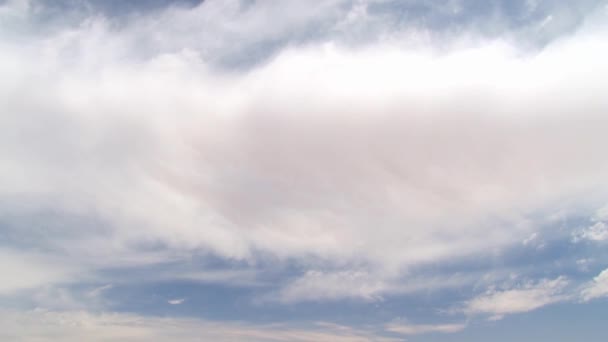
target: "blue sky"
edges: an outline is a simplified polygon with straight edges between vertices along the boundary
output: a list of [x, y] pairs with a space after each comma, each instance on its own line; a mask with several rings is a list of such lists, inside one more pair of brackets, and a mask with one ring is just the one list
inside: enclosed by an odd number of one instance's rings
[[608, 310], [608, 156], [608, 97], [608, 2], [599, 0], [567, 1], [413, 1], [373, 0], [194, 1], [0, 0], [0, 263], [5, 279], [0, 284], [0, 339], [26, 341], [380, 341], [603, 341], [608, 332], [604, 323]]

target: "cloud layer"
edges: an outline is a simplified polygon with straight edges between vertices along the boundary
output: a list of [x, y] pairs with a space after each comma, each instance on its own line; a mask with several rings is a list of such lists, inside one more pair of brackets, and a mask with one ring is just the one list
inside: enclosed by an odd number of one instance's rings
[[[608, 201], [607, 114], [608, 47], [605, 3], [588, 1], [566, 6], [560, 2], [529, 2], [515, 9], [491, 9], [462, 2], [408, 2], [398, 17], [392, 1], [353, 1], [279, 2], [207, 1], [198, 5], [160, 6], [117, 18], [84, 10], [67, 11], [62, 21], [51, 4], [12, 0], [0, 4], [0, 23], [9, 29], [0, 32], [0, 208], [6, 268], [23, 272], [0, 288], [2, 294], [44, 286], [87, 282], [116, 283], [107, 270], [140, 269], [204, 258], [229, 266], [223, 271], [192, 264], [132, 279], [188, 280], [266, 288], [256, 302], [292, 303], [352, 299], [381, 302], [385, 297], [469, 286], [471, 296], [461, 314], [488, 314], [494, 317], [528, 311], [571, 298], [561, 265], [545, 274], [503, 261], [515, 250], [542, 235], [549, 243], [557, 240], [598, 243], [606, 239], [605, 205]], [[464, 325], [392, 325], [389, 331], [406, 334], [461, 331]], [[602, 273], [581, 292], [584, 301], [604, 295]], [[491, 286], [514, 275], [530, 281], [498, 291]], [[572, 217], [589, 217], [588, 229], [563, 224]], [[167, 301], [180, 307], [188, 303], [178, 294]], [[478, 14], [497, 13], [491, 23]], [[444, 28], [436, 26], [440, 18], [451, 18]], [[408, 14], [418, 19], [405, 25]]]

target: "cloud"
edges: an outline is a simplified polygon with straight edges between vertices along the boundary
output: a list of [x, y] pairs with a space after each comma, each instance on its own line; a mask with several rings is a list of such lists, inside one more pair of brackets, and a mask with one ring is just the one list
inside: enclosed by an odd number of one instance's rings
[[57, 283], [73, 281], [75, 279], [85, 279], [86, 274], [77, 263], [71, 263], [67, 260], [59, 258], [50, 258], [44, 254], [33, 252], [21, 251], [5, 248], [0, 248], [0, 265], [6, 276], [0, 285], [0, 295], [10, 295], [23, 290], [34, 289], [52, 283]]
[[[542, 50], [528, 49], [512, 39], [508, 24], [489, 37], [480, 33], [483, 21], [474, 21], [473, 29], [442, 36], [383, 19], [390, 15], [385, 2], [362, 1], [352, 8], [347, 1], [319, 1], [312, 5], [294, 1], [247, 6], [241, 1], [207, 1], [193, 8], [167, 8], [120, 24], [102, 16], [57, 24], [47, 31], [27, 2], [10, 1], [2, 4], [1, 19], [27, 28], [1, 33], [0, 104], [5, 114], [0, 117], [0, 210], [12, 225], [9, 244], [29, 243], [45, 256], [23, 262], [13, 253], [7, 257], [27, 272], [5, 291], [75, 280], [60, 266], [47, 268], [43, 259], [67, 255], [77, 267], [94, 271], [186, 260], [195, 252], [253, 268], [269, 259], [280, 265], [299, 265], [299, 273], [277, 283], [282, 287], [275, 292], [282, 302], [355, 298], [374, 301], [387, 294], [404, 293], [418, 272], [433, 272], [433, 266], [488, 257], [518, 245], [533, 234], [546, 237], [539, 227], [546, 217], [571, 206], [584, 212], [607, 199], [605, 147], [608, 143], [605, 90], [608, 82], [606, 30], [601, 13], [585, 11], [555, 29], [561, 39], [549, 41]], [[488, 293], [469, 302], [467, 312], [499, 315], [527, 311], [559, 300], [563, 278]], [[207, 272], [195, 269], [159, 275], [159, 279], [193, 279], [217, 283], [234, 283], [259, 277]], [[42, 234], [27, 220], [39, 214], [47, 225], [49, 215], [57, 221], [52, 234]], [[541, 30], [561, 21], [559, 12]], [[441, 7], [442, 16], [463, 10]], [[600, 225], [587, 236], [603, 236]], [[374, 37], [360, 36], [369, 28]], [[268, 18], [276, 19], [271, 29]]]
[[386, 330], [396, 333], [406, 335], [415, 335], [431, 333], [441, 333], [445, 334], [454, 333], [460, 332], [466, 328], [466, 324], [419, 324], [397, 323], [391, 323], [386, 325]]
[[[227, 258], [250, 258], [252, 248], [266, 250], [281, 257], [310, 254], [331, 258], [353, 255], [379, 263], [414, 264], [456, 257], [510, 244], [519, 236], [519, 242], [531, 233], [525, 218], [517, 217], [529, 211], [543, 210], [559, 198], [588, 187], [602, 188], [603, 184], [579, 175], [593, 169], [598, 175], [605, 167], [597, 156], [602, 136], [593, 129], [583, 137], [584, 128], [569, 130], [576, 123], [567, 117], [534, 119], [521, 130], [517, 128], [530, 118], [484, 116], [480, 114], [444, 114], [428, 102], [429, 117], [441, 118], [431, 126], [423, 116], [399, 114], [419, 111], [416, 101], [399, 103], [385, 115], [345, 114], [354, 110], [373, 111], [373, 104], [394, 101], [361, 85], [351, 87], [354, 95], [340, 94], [342, 76], [366, 72], [359, 67], [393, 64], [385, 70], [375, 70], [389, 79], [403, 66], [396, 63], [399, 57], [364, 55], [353, 58], [331, 47], [327, 53], [315, 50], [288, 54], [244, 81], [253, 99], [215, 101], [203, 97], [184, 100], [194, 102], [180, 110], [180, 117], [166, 116], [159, 108], [172, 112], [170, 102], [184, 103], [179, 99], [211, 88], [199, 83], [189, 89], [182, 80], [152, 82], [155, 95], [126, 97], [117, 94], [112, 83], [96, 85], [84, 80], [68, 86], [60, 97], [73, 98], [82, 89], [90, 88], [86, 100], [74, 98], [76, 108], [70, 109], [54, 101], [58, 112], [69, 112], [66, 125], [75, 125], [64, 137], [43, 137], [28, 141], [19, 138], [3, 146], [26, 149], [7, 161], [5, 196], [11, 196], [10, 187], [23, 189], [20, 200], [36, 208], [54, 207], [83, 214], [94, 212], [114, 227], [114, 238], [128, 240], [149, 236], [176, 248], [208, 248]], [[288, 79], [271, 80], [284, 74], [281, 69], [303, 69], [327, 70], [307, 77], [338, 82], [326, 90], [316, 90], [307, 83], [299, 84], [300, 75], [293, 71]], [[197, 108], [228, 107], [251, 101], [265, 103], [266, 114], [257, 113], [256, 105], [248, 104], [232, 118], [196, 115]], [[131, 87], [139, 90], [149, 78], [163, 80], [163, 72], [143, 69], [140, 74], [121, 80], [120, 84], [134, 83]], [[442, 76], [429, 68], [425, 73], [438, 79], [411, 89], [393, 90], [407, 94], [429, 86], [429, 97]], [[3, 126], [32, 133], [43, 127], [15, 119]], [[110, 107], [103, 115], [92, 108], [90, 120], [75, 113], [86, 113], [91, 102]], [[265, 83], [284, 104], [271, 104], [263, 91], [255, 92]], [[357, 98], [362, 104], [340, 108], [341, 98]], [[570, 133], [578, 145], [566, 146], [558, 137]], [[343, 65], [345, 69], [332, 77], [329, 65]], [[189, 67], [188, 57], [172, 56], [177, 62]], [[436, 61], [435, 67], [452, 63], [451, 58]], [[472, 98], [465, 111], [478, 111]], [[48, 161], [28, 157], [48, 153]], [[291, 106], [308, 115], [285, 112]], [[74, 157], [83, 154], [92, 155], [93, 161]], [[588, 150], [585, 160], [574, 152]], [[498, 215], [504, 223], [487, 222]], [[80, 137], [79, 131], [100, 131]], [[45, 120], [62, 120], [51, 113]], [[440, 134], [445, 141], [437, 141], [433, 135]], [[509, 165], [521, 165], [519, 170], [510, 169]], [[554, 153], [558, 149], [564, 153], [558, 158]], [[45, 198], [63, 199], [46, 203]], [[603, 127], [602, 118], [594, 127]], [[327, 111], [344, 114], [323, 115]], [[71, 172], [61, 166], [71, 164]], [[315, 142], [304, 139], [314, 135]]]
[[[102, 71], [86, 70], [87, 55], [75, 54], [76, 64], [59, 60], [36, 66], [39, 59], [16, 58], [13, 47], [6, 55], [25, 73], [4, 81], [3, 100], [11, 114], [3, 118], [5, 155], [3, 196], [36, 210], [51, 208], [71, 214], [99, 216], [113, 228], [113, 238], [119, 241], [159, 240], [175, 249], [206, 248], [226, 258], [251, 259], [253, 249], [264, 250], [283, 258], [310, 254], [331, 260], [357, 258], [383, 266], [393, 264], [402, 267], [444, 260], [505, 246], [530, 235], [524, 212], [546, 209], [547, 204], [588, 187], [603, 189], [604, 183], [595, 181], [606, 169], [601, 149], [606, 123], [599, 111], [607, 105], [600, 95], [602, 77], [587, 78], [586, 69], [561, 68], [569, 60], [583, 60], [598, 76], [603, 74], [605, 45], [592, 35], [586, 45], [574, 40], [551, 47], [535, 58], [511, 58], [511, 47], [503, 43], [459, 50], [440, 56], [379, 45], [353, 51], [332, 44], [284, 50], [269, 63], [235, 79], [212, 71], [191, 52], [160, 55], [140, 64], [99, 61]], [[76, 44], [99, 38], [101, 47], [121, 42], [126, 36], [93, 23], [76, 30]], [[61, 35], [51, 38], [42, 52], [63, 54], [69, 51]], [[584, 99], [588, 109], [586, 121], [572, 115]], [[10, 93], [27, 90], [30, 100], [21, 102]], [[565, 85], [555, 76], [556, 67], [572, 81]], [[36, 74], [45, 74], [48, 79], [31, 84]], [[503, 224], [489, 221], [498, 216]], [[586, 54], [592, 45], [596, 55]], [[92, 45], [83, 51], [100, 50]]]
[[101, 286], [93, 289], [87, 293], [88, 296], [93, 298], [98, 297], [103, 294], [103, 292], [111, 289], [114, 287], [113, 284], [108, 284]]
[[480, 284], [485, 281], [479, 279], [480, 275], [473, 272], [464, 274], [452, 274], [404, 275], [399, 272], [390, 273], [385, 270], [360, 268], [356, 269], [352, 268], [348, 270], [322, 270], [318, 269], [310, 270], [301, 275], [290, 279], [284, 283], [278, 291], [268, 293], [263, 299], [263, 301], [290, 303], [295, 303], [308, 301], [327, 302], [335, 302], [346, 299], [356, 299], [368, 302], [382, 302], [392, 297], [422, 292], [432, 293], [450, 289], [466, 287], [475, 283]]
[[545, 279], [535, 283], [527, 283], [513, 288], [502, 290], [491, 289], [484, 294], [474, 298], [466, 303], [463, 311], [467, 314], [489, 314], [491, 320], [498, 320], [505, 316], [503, 315], [527, 312], [540, 308], [547, 305], [563, 301], [569, 299], [568, 294], [564, 291], [568, 283], [567, 279], [563, 277], [559, 277], [553, 280]]
[[286, 302], [291, 302], [307, 300], [318, 300], [323, 301], [347, 298], [356, 298], [370, 301], [381, 300], [381, 295], [387, 291], [390, 285], [386, 283], [384, 279], [372, 275], [365, 271], [344, 271], [334, 272], [308, 271], [305, 275], [292, 281], [292, 282], [281, 289], [279, 296], [280, 300]]
[[604, 270], [590, 282], [584, 285], [581, 292], [581, 296], [584, 301], [588, 301], [597, 298], [604, 297], [608, 296], [608, 269]]
[[521, 243], [524, 245], [528, 245], [534, 242], [538, 239], [538, 235], [537, 233], [533, 233]]
[[321, 325], [307, 329], [276, 325], [258, 326], [236, 323], [225, 323], [182, 318], [178, 319], [149, 317], [130, 314], [111, 314], [105, 313], [95, 314], [82, 311], [55, 311], [35, 310], [26, 312], [1, 311], [0, 316], [0, 337], [4, 340], [38, 341], [50, 338], [63, 341], [106, 341], [111, 340], [130, 341], [164, 341], [168, 340], [195, 341], [207, 340], [218, 341], [287, 341], [310, 342], [314, 341], [359, 342], [394, 342], [398, 340], [351, 328], [331, 325]]
[[608, 239], [608, 225], [604, 222], [597, 222], [591, 226], [590, 226], [578, 234], [575, 238], [577, 240], [583, 239], [593, 241], [603, 241]]
[[183, 298], [179, 299], [173, 299], [166, 301], [170, 304], [173, 305], [177, 305], [181, 304], [185, 302], [185, 299]]
[[578, 242], [582, 240], [594, 241], [598, 242], [608, 240], [608, 206], [605, 206], [597, 210], [592, 219], [593, 224], [588, 227], [573, 233], [573, 241]]

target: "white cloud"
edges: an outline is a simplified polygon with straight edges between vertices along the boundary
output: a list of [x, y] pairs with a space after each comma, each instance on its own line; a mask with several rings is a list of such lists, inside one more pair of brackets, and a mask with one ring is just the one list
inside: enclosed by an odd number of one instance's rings
[[608, 221], [608, 205], [605, 205], [597, 210], [593, 218], [594, 220], [599, 221]]
[[528, 283], [512, 288], [501, 290], [492, 289], [481, 295], [467, 302], [463, 310], [467, 314], [489, 314], [491, 320], [497, 320], [508, 314], [522, 313], [534, 310], [547, 305], [566, 300], [570, 297], [564, 291], [568, 283], [565, 277], [559, 277], [553, 280], [545, 279], [536, 283]]
[[581, 296], [584, 301], [588, 301], [597, 298], [604, 297], [608, 296], [608, 269], [604, 270], [590, 282], [584, 286], [581, 292]]
[[183, 298], [179, 298], [181, 299], [172, 299], [167, 301], [169, 305], [170, 304], [173, 305], [177, 305], [181, 304], [185, 302], [185, 299]]
[[275, 301], [291, 303], [306, 301], [338, 301], [344, 299], [358, 299], [371, 302], [385, 301], [385, 297], [423, 292], [432, 293], [440, 290], [458, 288], [471, 285], [475, 283], [480, 284], [486, 281], [479, 279], [480, 275], [473, 272], [462, 274], [416, 276], [412, 275], [404, 275], [399, 272], [389, 272], [385, 270], [360, 268], [354, 269], [333, 271], [321, 270], [310, 270], [300, 276], [293, 278], [281, 286], [280, 291], [268, 293], [262, 301]]
[[608, 225], [604, 222], [597, 222], [583, 231], [575, 237], [579, 239], [584, 239], [594, 241], [603, 241], [608, 239]]
[[[101, 221], [107, 231], [102, 234], [86, 223], [61, 230], [44, 240], [92, 269], [149, 264], [203, 250], [225, 259], [255, 263], [259, 252], [280, 261], [296, 260], [307, 266], [312, 259], [339, 271], [316, 273], [314, 263], [281, 292], [286, 300], [353, 297], [372, 299], [392, 290], [394, 281], [412, 269], [472, 256], [481, 257], [518, 244], [538, 230], [534, 216], [580, 201], [587, 205], [589, 190], [603, 201], [607, 193], [605, 147], [608, 143], [605, 90], [608, 86], [606, 28], [589, 26], [533, 55], [502, 39], [473, 43], [459, 36], [446, 52], [403, 48], [398, 39], [384, 39], [349, 48], [330, 38], [287, 46], [266, 62], [251, 69], [226, 72], [216, 68], [209, 51], [219, 51], [217, 56], [247, 53], [233, 48], [281, 38], [282, 31], [297, 32], [335, 15], [339, 1], [320, 2], [316, 7], [290, 1], [275, 8], [267, 4], [244, 12], [237, 1], [206, 2], [194, 9], [170, 9], [154, 17], [143, 17], [118, 30], [100, 18], [48, 34], [27, 36], [16, 45], [7, 40], [0, 44], [0, 105], [7, 114], [0, 116], [0, 198], [3, 212], [19, 218], [46, 211]], [[61, 275], [41, 278], [33, 271], [12, 288], [62, 281]], [[146, 243], [163, 246], [163, 252], [140, 252]], [[213, 30], [189, 30], [199, 23], [211, 23]], [[267, 25], [268, 15], [281, 19], [271, 30]], [[285, 7], [301, 14], [294, 19], [280, 11]], [[378, 270], [367, 275], [351, 265]], [[352, 286], [340, 286], [346, 279]]]
[[100, 286], [95, 288], [88, 292], [87, 291], [87, 296], [93, 298], [95, 298], [101, 296], [104, 292], [113, 288], [114, 287], [113, 284], [105, 284], [107, 285]]
[[72, 281], [77, 278], [82, 279], [86, 278], [86, 273], [82, 270], [78, 264], [65, 259], [49, 257], [43, 254], [32, 252], [21, 251], [10, 249], [0, 248], [0, 267], [3, 271], [4, 276], [0, 284], [0, 295], [9, 295], [21, 290], [34, 289], [52, 283], [59, 283]]
[[532, 243], [538, 239], [538, 233], [534, 232], [536, 233], [533, 233], [521, 243], [524, 245], [530, 245], [528, 244]]
[[578, 242], [582, 240], [595, 241], [603, 241], [608, 240], [608, 206], [604, 206], [596, 211], [596, 212], [591, 219], [593, 224], [588, 227], [573, 233], [573, 241]]
[[169, 340], [192, 341], [250, 341], [254, 342], [285, 341], [310, 342], [314, 341], [349, 342], [395, 342], [399, 340], [352, 328], [332, 325], [323, 325], [307, 328], [297, 328], [279, 325], [255, 326], [243, 324], [207, 321], [192, 319], [178, 319], [147, 317], [130, 314], [105, 313], [95, 314], [84, 311], [54, 311], [36, 310], [25, 312], [16, 312], [4, 311], [0, 312], [0, 336], [3, 340], [36, 341], [51, 339], [65, 341], [103, 341], [116, 340], [132, 342], [137, 341], [165, 341]]
[[461, 331], [466, 328], [466, 324], [419, 324], [397, 323], [391, 323], [386, 326], [386, 330], [396, 333], [406, 335], [415, 335], [431, 333], [455, 333]]
[[382, 299], [381, 295], [387, 292], [389, 285], [384, 279], [364, 271], [344, 271], [334, 272], [308, 271], [305, 275], [296, 279], [282, 289], [279, 295], [279, 299], [286, 302], [290, 302], [308, 300], [333, 300], [347, 298], [358, 298], [371, 301]]

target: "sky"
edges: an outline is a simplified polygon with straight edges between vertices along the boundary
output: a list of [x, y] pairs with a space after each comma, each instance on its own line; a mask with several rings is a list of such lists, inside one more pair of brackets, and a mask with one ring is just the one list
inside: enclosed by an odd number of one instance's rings
[[608, 0], [521, 0], [151, 0], [0, 0], [0, 301], [0, 341], [242, 341], [423, 342], [444, 341], [601, 342], [608, 333], [608, 111]]

